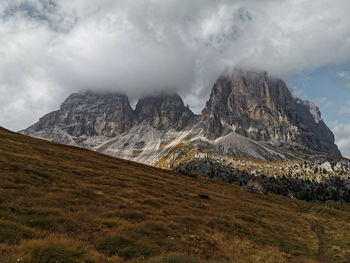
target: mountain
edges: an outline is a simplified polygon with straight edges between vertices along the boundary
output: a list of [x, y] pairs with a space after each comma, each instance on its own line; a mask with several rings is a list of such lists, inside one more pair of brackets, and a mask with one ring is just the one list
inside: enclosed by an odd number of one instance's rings
[[225, 72], [216, 82], [211, 93], [210, 98], [202, 112], [201, 118], [205, 125], [204, 133], [207, 138], [212, 139], [218, 138], [232, 131], [257, 141], [273, 141], [295, 142], [312, 150], [340, 155], [340, 152], [334, 142], [334, 137], [332, 133], [324, 123], [322, 119], [318, 108], [308, 101], [293, 98], [290, 92], [282, 80], [274, 78], [269, 78], [266, 72], [258, 72], [236, 70], [232, 72]]
[[[181, 164], [188, 163], [195, 166], [182, 165], [180, 171], [186, 168], [192, 173], [194, 168], [207, 159], [231, 169], [238, 169], [268, 176], [304, 177], [319, 182], [326, 180], [330, 176], [346, 176], [350, 174], [350, 162], [342, 157], [340, 152], [334, 142], [334, 136], [322, 119], [319, 109], [309, 101], [293, 98], [285, 83], [281, 80], [273, 77], [262, 71], [246, 71], [239, 69], [223, 72], [215, 83], [208, 101], [200, 116], [194, 114], [177, 94], [162, 94], [141, 98], [133, 111], [126, 96], [119, 93], [97, 93], [89, 92], [72, 94], [61, 106], [59, 110], [46, 115], [35, 124], [21, 133], [62, 143], [94, 150], [109, 155], [168, 169], [177, 169]], [[294, 167], [286, 170], [285, 167]]]
[[[350, 257], [350, 211], [348, 205], [332, 202], [326, 204], [310, 203], [273, 194], [256, 194], [245, 191], [237, 184], [228, 184], [219, 180], [190, 176], [108, 156], [84, 149], [50, 142], [11, 132], [0, 128], [0, 261], [5, 263], [20, 262], [28, 263], [75, 262], [103, 263], [112, 262], [191, 262], [196, 263], [223, 262], [274, 262], [279, 263], [290, 262], [307, 263], [325, 262], [346, 263]], [[245, 187], [260, 189], [258, 182], [250, 181]]]
[[27, 129], [36, 132], [46, 129], [59, 128], [65, 131], [68, 135], [77, 137], [86, 135], [87, 136], [94, 136], [99, 135], [111, 137], [122, 133], [129, 130], [134, 125], [135, 119], [134, 111], [131, 107], [127, 96], [119, 93], [93, 93], [89, 91], [82, 93], [76, 93], [69, 96], [61, 105], [59, 110], [50, 113], [41, 118], [40, 121]]
[[189, 123], [193, 122], [195, 117], [193, 113], [188, 106], [186, 108], [182, 99], [179, 95], [173, 94], [169, 95], [165, 94], [161, 94], [163, 95], [145, 97], [139, 100], [136, 106], [135, 113], [136, 117], [139, 122], [144, 122], [148, 123], [153, 127], [157, 129], [166, 129], [173, 128], [177, 130], [181, 130], [185, 128]]

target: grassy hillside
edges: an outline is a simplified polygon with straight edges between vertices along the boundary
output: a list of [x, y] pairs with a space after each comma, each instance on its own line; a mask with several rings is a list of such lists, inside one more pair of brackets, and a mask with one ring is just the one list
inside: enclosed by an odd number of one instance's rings
[[172, 262], [349, 262], [350, 254], [350, 209], [348, 205], [333, 204], [332, 208], [274, 195], [262, 195], [245, 192], [239, 186], [205, 178], [193, 178], [128, 161], [117, 159], [82, 149], [50, 143], [0, 129], [0, 262]]

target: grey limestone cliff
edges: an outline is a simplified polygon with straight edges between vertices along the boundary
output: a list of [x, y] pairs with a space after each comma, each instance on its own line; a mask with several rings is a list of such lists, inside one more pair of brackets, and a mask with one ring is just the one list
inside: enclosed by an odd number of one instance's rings
[[279, 79], [269, 77], [266, 72], [258, 71], [244, 71], [236, 68], [235, 70], [224, 73], [215, 83], [211, 93], [210, 98], [201, 114], [201, 119], [204, 124], [204, 133], [207, 138], [211, 139], [215, 139], [233, 131], [247, 137], [257, 141], [278, 141], [295, 142], [304, 146], [312, 150], [340, 155], [338, 148], [334, 143], [334, 137], [332, 133], [325, 124], [322, 119], [318, 108], [311, 103], [303, 100], [293, 98], [285, 83]]
[[193, 121], [195, 117], [193, 113], [189, 108], [185, 106], [182, 99], [179, 95], [175, 94], [170, 95], [166, 94], [161, 94], [163, 95], [150, 96], [143, 98], [139, 100], [136, 106], [135, 113], [138, 121], [140, 122], [145, 121], [150, 123], [152, 127], [159, 129], [172, 127], [178, 130], [185, 128], [189, 123]]
[[99, 93], [86, 92], [82, 93], [75, 93], [69, 96], [61, 105], [59, 110], [50, 113], [41, 118], [37, 123], [27, 129], [32, 132], [36, 132], [43, 129], [59, 127], [70, 135], [75, 136], [79, 136], [83, 135], [90, 136], [100, 135], [107, 136], [114, 136], [130, 129], [135, 122], [135, 116], [128, 99], [126, 95], [118, 93]]

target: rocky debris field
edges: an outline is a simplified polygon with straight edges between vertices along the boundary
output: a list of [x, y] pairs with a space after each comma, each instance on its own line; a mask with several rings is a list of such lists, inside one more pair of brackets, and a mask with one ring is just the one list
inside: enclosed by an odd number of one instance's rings
[[239, 160], [228, 162], [207, 157], [202, 159], [197, 159], [187, 163], [181, 163], [172, 170], [192, 176], [203, 176], [211, 178], [219, 178], [228, 183], [238, 182], [245, 190], [260, 193], [274, 193], [311, 202], [326, 202], [330, 200], [350, 203], [350, 169], [349, 162], [341, 161], [333, 163], [333, 165], [329, 162], [325, 162], [320, 164], [308, 162], [301, 162], [278, 164], [255, 164], [251, 161], [245, 161]]

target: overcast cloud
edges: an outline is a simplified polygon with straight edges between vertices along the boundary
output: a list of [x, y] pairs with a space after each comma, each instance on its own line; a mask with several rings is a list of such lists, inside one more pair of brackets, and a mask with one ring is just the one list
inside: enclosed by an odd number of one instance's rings
[[350, 124], [335, 123], [333, 130], [336, 135], [336, 143], [341, 150], [342, 151], [342, 155], [349, 158], [350, 156], [350, 142], [349, 138], [350, 130]]
[[[119, 90], [127, 93], [132, 99], [142, 95], [165, 89], [178, 91], [195, 112], [199, 112], [207, 99], [214, 81], [226, 66], [240, 66], [264, 69], [283, 78], [284, 74], [315, 69], [324, 65], [350, 63], [350, 1], [346, 0], [285, 0], [247, 0], [243, 1], [181, 0], [125, 0], [6, 0], [0, 3], [0, 125], [15, 130], [24, 128], [37, 121], [40, 116], [59, 107], [59, 103], [72, 92], [85, 89], [102, 90]], [[348, 82], [347, 72], [337, 75]], [[348, 128], [339, 124], [337, 129]]]

